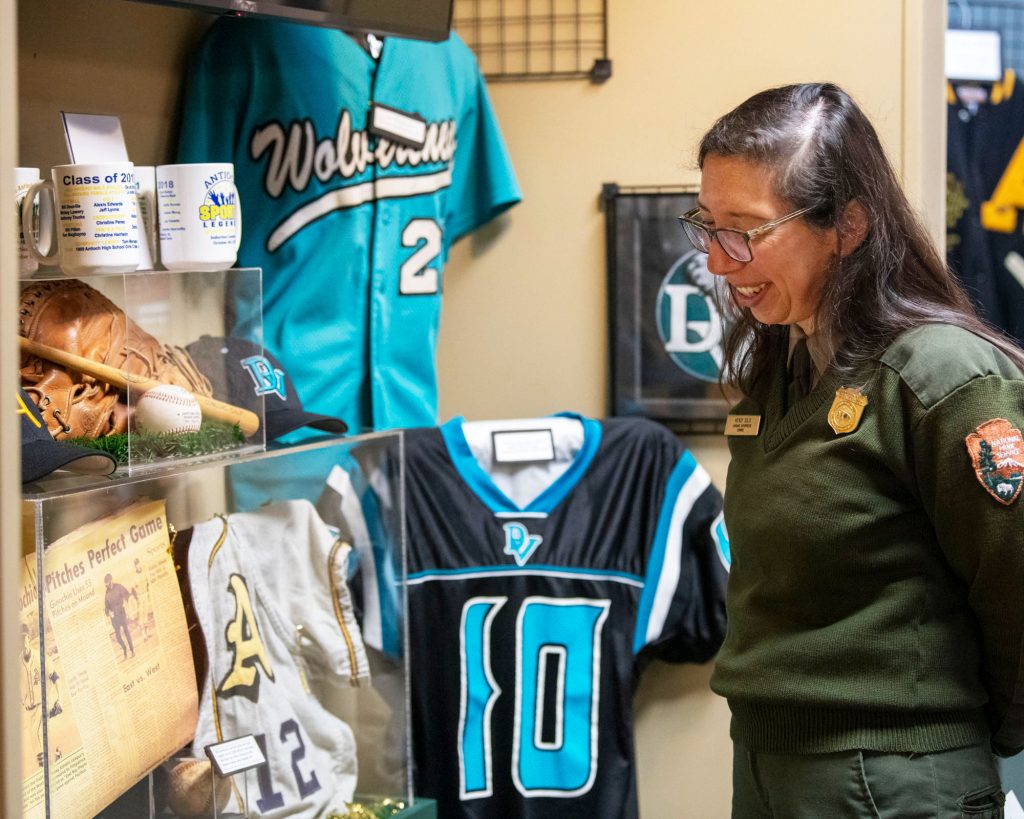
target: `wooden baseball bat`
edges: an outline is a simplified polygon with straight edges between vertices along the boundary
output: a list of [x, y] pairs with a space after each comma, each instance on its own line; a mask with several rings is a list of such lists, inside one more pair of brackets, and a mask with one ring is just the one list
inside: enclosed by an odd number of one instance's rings
[[[96, 378], [120, 389], [127, 389], [129, 385], [142, 392], [164, 384], [156, 380], [128, 373], [100, 362], [19, 336], [20, 347], [22, 351]], [[192, 393], [199, 404], [203, 417], [238, 425], [245, 436], [252, 436], [259, 428], [259, 417], [253, 412], [210, 397]]]

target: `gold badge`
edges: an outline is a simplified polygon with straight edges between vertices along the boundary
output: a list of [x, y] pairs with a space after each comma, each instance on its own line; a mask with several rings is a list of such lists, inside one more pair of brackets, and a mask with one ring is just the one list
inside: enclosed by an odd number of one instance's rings
[[865, 407], [869, 399], [856, 388], [842, 387], [836, 391], [836, 395], [828, 415], [828, 422], [836, 434], [842, 434], [854, 431], [858, 426]]
[[727, 418], [724, 431], [726, 436], [758, 436], [761, 419], [761, 415], [743, 415], [729, 414]]

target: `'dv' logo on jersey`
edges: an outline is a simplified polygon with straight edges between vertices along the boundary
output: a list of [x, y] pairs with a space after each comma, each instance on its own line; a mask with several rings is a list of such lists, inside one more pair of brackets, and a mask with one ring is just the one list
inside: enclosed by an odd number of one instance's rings
[[543, 541], [542, 536], [531, 534], [521, 523], [507, 523], [502, 526], [505, 533], [505, 540], [504, 553], [513, 556], [518, 566], [523, 566], [529, 559]]

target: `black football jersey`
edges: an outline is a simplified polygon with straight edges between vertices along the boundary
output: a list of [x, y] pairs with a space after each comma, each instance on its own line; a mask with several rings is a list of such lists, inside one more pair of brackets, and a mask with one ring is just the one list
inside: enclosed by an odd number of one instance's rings
[[552, 419], [553, 459], [546, 464], [497, 463], [486, 436], [470, 436], [460, 418], [440, 427], [405, 432], [408, 613], [414, 793], [438, 799], [440, 817], [502, 818], [573, 817], [624, 819], [637, 816], [632, 703], [637, 674], [648, 657], [703, 663], [717, 651], [725, 630], [724, 594], [730, 557], [719, 495], [705, 471], [665, 428], [644, 419]]
[[947, 188], [947, 261], [966, 287], [984, 319], [1024, 344], [1024, 159], [1024, 86], [1009, 69], [1002, 80], [987, 89], [948, 87]]

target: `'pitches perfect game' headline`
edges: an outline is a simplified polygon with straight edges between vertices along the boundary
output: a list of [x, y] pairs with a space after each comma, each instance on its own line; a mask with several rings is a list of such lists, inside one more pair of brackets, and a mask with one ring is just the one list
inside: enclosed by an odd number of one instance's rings
[[86, 559], [91, 570], [127, 549], [129, 545], [128, 540], [133, 544], [139, 542], [164, 529], [164, 520], [159, 516], [139, 524], [132, 524], [127, 531], [114, 539], [107, 537], [104, 546], [95, 549], [88, 548], [86, 558], [74, 564], [65, 563], [63, 568], [47, 573], [44, 580], [45, 592], [53, 592], [76, 579], [86, 574]]

